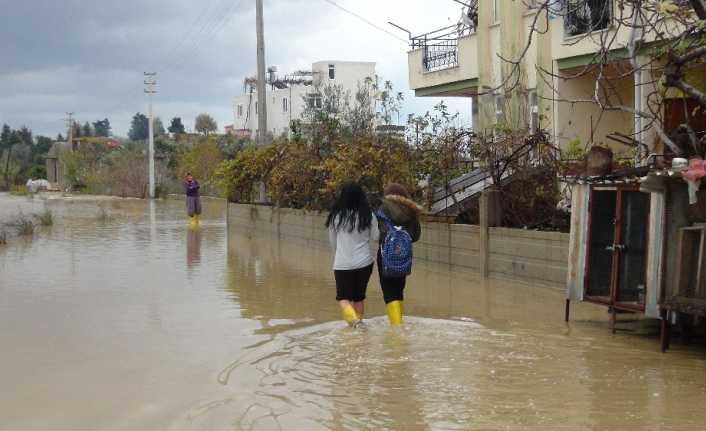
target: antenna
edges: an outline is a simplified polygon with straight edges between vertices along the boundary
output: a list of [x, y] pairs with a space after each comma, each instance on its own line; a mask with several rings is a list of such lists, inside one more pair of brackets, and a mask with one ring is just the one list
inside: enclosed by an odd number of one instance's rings
[[407, 33], [410, 40], [412, 39], [412, 35], [410, 31], [392, 22], [388, 21], [388, 24]]

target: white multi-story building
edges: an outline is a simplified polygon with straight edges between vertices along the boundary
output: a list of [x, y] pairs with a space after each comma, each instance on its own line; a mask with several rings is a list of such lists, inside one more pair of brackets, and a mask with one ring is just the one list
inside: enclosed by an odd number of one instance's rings
[[[290, 132], [290, 125], [293, 120], [301, 120], [308, 103], [317, 106], [321, 103], [321, 96], [317, 94], [317, 89], [330, 85], [335, 85], [341, 88], [344, 94], [349, 93], [352, 101], [360, 85], [368, 78], [375, 80], [375, 62], [321, 61], [312, 64], [311, 71], [297, 72], [280, 79], [275, 77], [272, 71], [268, 80], [267, 103], [267, 114], [268, 132], [276, 137]], [[235, 97], [234, 102], [234, 133], [253, 137], [257, 135], [258, 119], [259, 110], [257, 93], [254, 83], [246, 83], [246, 94]]]

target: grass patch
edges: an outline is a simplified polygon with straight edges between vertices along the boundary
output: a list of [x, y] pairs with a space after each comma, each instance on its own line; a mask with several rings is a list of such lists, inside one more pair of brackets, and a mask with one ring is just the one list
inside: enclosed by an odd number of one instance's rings
[[14, 228], [17, 234], [21, 236], [30, 236], [34, 234], [35, 230], [35, 225], [32, 218], [26, 216], [22, 213], [19, 213], [16, 218], [7, 224], [7, 226]]
[[36, 218], [42, 226], [52, 226], [54, 223], [54, 218], [53, 214], [51, 210], [47, 208], [45, 208], [41, 213], [36, 215]]
[[17, 186], [12, 186], [9, 193], [14, 196], [28, 196], [29, 192], [26, 186], [20, 185], [19, 186], [15, 185]]

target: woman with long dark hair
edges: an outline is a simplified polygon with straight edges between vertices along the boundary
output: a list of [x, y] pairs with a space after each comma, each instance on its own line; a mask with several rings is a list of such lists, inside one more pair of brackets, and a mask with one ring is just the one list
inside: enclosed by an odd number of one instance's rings
[[326, 226], [329, 231], [329, 239], [335, 254], [333, 269], [336, 283], [336, 299], [339, 303], [343, 318], [349, 325], [355, 326], [362, 321], [364, 314], [364, 304], [368, 282], [372, 273], [374, 259], [370, 250], [370, 242], [379, 239], [378, 223], [371, 210], [367, 196], [358, 183], [348, 183], [342, 187], [333, 205], [326, 221]]

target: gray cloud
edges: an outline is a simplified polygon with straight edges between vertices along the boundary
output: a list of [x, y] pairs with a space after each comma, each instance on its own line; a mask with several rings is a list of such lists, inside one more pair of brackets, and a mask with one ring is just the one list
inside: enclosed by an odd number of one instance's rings
[[[146, 111], [146, 99], [142, 91], [143, 70], [158, 71], [159, 92], [155, 99], [155, 112], [166, 122], [173, 116], [181, 116], [189, 127], [199, 111], [213, 114], [221, 127], [232, 122], [231, 100], [242, 91], [242, 79], [255, 72], [254, 0], [162, 0], [84, 1], [27, 0], [5, 2], [0, 20], [0, 50], [3, 60], [0, 66], [0, 121], [16, 126], [27, 125], [38, 133], [53, 135], [63, 131], [63, 112], [73, 111], [80, 122], [109, 117], [117, 134], [126, 135], [132, 114]], [[379, 75], [393, 81], [398, 89], [407, 90], [407, 47], [402, 42], [376, 30], [320, 0], [265, 0], [267, 51], [268, 65], [276, 65], [284, 72], [309, 65], [314, 61], [329, 59], [377, 61]], [[391, 0], [383, 2], [368, 0], [337, 0], [343, 5], [384, 26], [389, 18], [420, 32], [447, 25], [447, 17], [456, 15], [457, 9], [450, 0]], [[407, 91], [406, 112], [430, 109], [437, 100], [413, 98], [411, 92]], [[466, 119], [471, 115], [467, 101], [457, 101], [451, 105], [461, 108]]]

